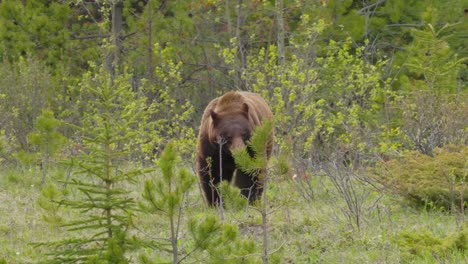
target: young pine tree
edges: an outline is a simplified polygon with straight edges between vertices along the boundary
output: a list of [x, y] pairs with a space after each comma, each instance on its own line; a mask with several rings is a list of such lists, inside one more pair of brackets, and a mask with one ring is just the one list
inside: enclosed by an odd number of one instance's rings
[[37, 118], [36, 125], [36, 131], [32, 132], [28, 134], [28, 139], [29, 143], [35, 147], [37, 152], [38, 158], [41, 165], [43, 175], [42, 176], [42, 185], [45, 184], [47, 175], [49, 171], [51, 160], [64, 144], [66, 139], [58, 130], [61, 122], [54, 117], [54, 113], [48, 109], [43, 109], [42, 114]]
[[[262, 231], [263, 235], [262, 248], [262, 263], [266, 264], [270, 262], [270, 257], [272, 253], [269, 250], [269, 240], [267, 231], [268, 223], [269, 207], [266, 193], [266, 189], [268, 182], [274, 174], [281, 174], [288, 169], [284, 160], [278, 159], [277, 163], [273, 167], [269, 168], [266, 152], [267, 143], [273, 128], [273, 122], [266, 122], [261, 127], [257, 127], [247, 145], [247, 147], [237, 151], [233, 154], [236, 163], [240, 168], [241, 170], [250, 174], [258, 173], [258, 179], [263, 182], [265, 191], [262, 194], [260, 207], [254, 207], [262, 215]], [[253, 158], [246, 149], [250, 148], [254, 154]]]
[[162, 214], [168, 220], [170, 227], [169, 235], [170, 245], [168, 249], [162, 244], [161, 249], [172, 252], [172, 263], [179, 263], [181, 258], [183, 258], [179, 248], [179, 243], [180, 231], [182, 223], [182, 214], [185, 212], [184, 207], [184, 199], [195, 182], [196, 177], [184, 169], [176, 171], [177, 155], [175, 144], [169, 143], [163, 151], [157, 165], [161, 168], [162, 177], [154, 177], [153, 179], [145, 181], [143, 197], [145, 201], [140, 204], [143, 211], [155, 214]]
[[144, 109], [145, 105], [143, 99], [138, 99], [131, 88], [128, 76], [124, 74], [113, 79], [105, 70], [93, 67], [94, 72], [89, 72], [84, 75], [81, 83], [82, 95], [87, 98], [86, 107], [81, 126], [76, 128], [82, 136], [83, 146], [82, 154], [72, 163], [78, 165], [77, 176], [68, 183], [72, 195], [55, 202], [75, 212], [76, 219], [66, 221], [61, 225], [67, 232], [68, 238], [60, 241], [39, 243], [52, 249], [46, 254], [50, 257], [44, 262], [51, 263], [128, 263], [126, 252], [134, 246], [135, 239], [130, 238], [131, 220], [136, 208], [136, 201], [129, 195], [130, 191], [126, 187], [145, 171], [138, 169], [132, 169], [129, 165], [125, 165], [129, 155], [126, 146], [131, 144], [137, 137], [137, 126], [139, 121], [145, 113]]
[[[237, 226], [233, 224], [224, 223], [220, 221], [214, 212], [205, 212], [201, 215], [189, 215], [189, 210], [186, 198], [195, 182], [196, 177], [184, 169], [177, 169], [178, 153], [173, 143], [167, 145], [157, 163], [163, 176], [157, 175], [151, 179], [146, 181], [143, 195], [144, 201], [141, 205], [142, 210], [154, 215], [154, 219], [160, 216], [167, 221], [168, 228], [162, 228], [164, 236], [163, 240], [170, 243], [161, 243], [155, 247], [159, 250], [156, 257], [152, 257], [145, 255], [141, 256], [140, 261], [145, 264], [194, 262], [213, 263], [231, 264], [248, 263], [258, 263], [255, 253], [255, 244], [253, 240], [245, 240], [240, 238]], [[163, 253], [170, 252], [171, 256]], [[164, 226], [164, 223], [157, 223]]]

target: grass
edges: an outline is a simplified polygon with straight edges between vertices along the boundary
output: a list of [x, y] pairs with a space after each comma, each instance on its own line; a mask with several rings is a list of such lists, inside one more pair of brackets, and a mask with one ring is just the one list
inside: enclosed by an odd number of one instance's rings
[[0, 255], [0, 261], [3, 257], [9, 263], [23, 263], [32, 262], [38, 259], [40, 252], [29, 244], [29, 242], [46, 239], [51, 239], [59, 233], [42, 220], [42, 213], [37, 203], [37, 200], [40, 193], [40, 175], [37, 170], [33, 169], [20, 170], [9, 169], [1, 171], [0, 180]]
[[[460, 222], [461, 216], [438, 210], [417, 210], [408, 206], [401, 198], [371, 190], [371, 194], [364, 203], [362, 227], [358, 230], [345, 216], [346, 205], [327, 178], [323, 177], [311, 177], [314, 196], [306, 198], [299, 193], [297, 186], [306, 186], [307, 179], [297, 180], [284, 179], [272, 181], [267, 189], [269, 220], [267, 228], [271, 262], [284, 263], [468, 263], [468, 255], [465, 251], [450, 247], [436, 253], [432, 252], [430, 242], [425, 251], [416, 250], [418, 245], [410, 243], [421, 243], [421, 239], [434, 240], [443, 240], [460, 233], [463, 227], [467, 230], [467, 224]], [[4, 260], [8, 263], [34, 263], [42, 259], [46, 249], [33, 247], [30, 242], [49, 241], [58, 239], [68, 235], [58, 227], [44, 220], [43, 211], [38, 204], [41, 192], [41, 171], [35, 167], [27, 168], [11, 167], [3, 169], [0, 173], [0, 264]], [[262, 238], [261, 214], [256, 210], [251, 208], [231, 211], [228, 207], [225, 214], [225, 221], [236, 225], [242, 238], [256, 241], [259, 255], [252, 258], [254, 262], [262, 262], [260, 257]], [[169, 236], [167, 220], [159, 216], [140, 213], [135, 219], [135, 235], [151, 240], [162, 241]], [[208, 214], [217, 214], [216, 210], [207, 208], [203, 205], [198, 186], [194, 185], [188, 196], [186, 210], [181, 222], [186, 223], [190, 217], [201, 218]], [[132, 263], [138, 263], [138, 255], [145, 254], [154, 259], [170, 259], [170, 252], [154, 250], [142, 250], [133, 254]], [[192, 246], [186, 227], [182, 226], [180, 235], [181, 251]], [[202, 263], [204, 254], [192, 254], [185, 263]], [[143, 189], [142, 182], [128, 187], [137, 198]], [[58, 212], [64, 216], [72, 217], [75, 212]], [[402, 240], [403, 234], [415, 235], [406, 240]], [[416, 236], [422, 232], [427, 236]], [[64, 175], [57, 170], [56, 175]]]

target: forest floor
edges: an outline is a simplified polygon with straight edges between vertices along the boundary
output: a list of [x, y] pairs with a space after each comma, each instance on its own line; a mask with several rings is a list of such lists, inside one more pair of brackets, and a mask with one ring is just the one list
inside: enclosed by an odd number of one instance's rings
[[[436, 208], [416, 209], [411, 207], [401, 198], [367, 186], [356, 186], [355, 199], [361, 206], [359, 213], [359, 227], [356, 222], [356, 213], [351, 212], [344, 199], [326, 177], [313, 177], [306, 179], [278, 179], [270, 182], [266, 191], [268, 204], [266, 208], [268, 212], [266, 229], [271, 262], [286, 263], [468, 263], [468, 253], [446, 246], [444, 240], [466, 231], [468, 215], [445, 212]], [[35, 263], [44, 257], [46, 249], [35, 247], [32, 242], [51, 241], [62, 238], [67, 234], [63, 230], [44, 218], [44, 211], [39, 204], [41, 200], [41, 173], [37, 168], [25, 169], [10, 168], [0, 171], [0, 263]], [[241, 237], [254, 240], [257, 245], [258, 257], [251, 259], [255, 263], [262, 263], [260, 258], [264, 228], [258, 207], [247, 207], [241, 210], [231, 210], [227, 208], [224, 213], [224, 221], [237, 225]], [[206, 214], [218, 214], [215, 209], [206, 208], [201, 197], [199, 187], [195, 184], [187, 198], [185, 211], [181, 219], [180, 247], [189, 246], [188, 232], [184, 224], [192, 217], [196, 217]], [[138, 228], [135, 234], [141, 236], [164, 238], [168, 237], [169, 224], [165, 218], [141, 213], [135, 217], [134, 223]], [[201, 263], [203, 254], [193, 254], [182, 263]], [[130, 187], [135, 198], [141, 197], [143, 185], [139, 183]], [[165, 256], [170, 259], [170, 252], [161, 251], [150, 251], [146, 250], [144, 254]], [[136, 256], [131, 263], [139, 263]], [[72, 215], [77, 212], [70, 213], [63, 212], [64, 215]], [[144, 253], [135, 251], [135, 255]]]

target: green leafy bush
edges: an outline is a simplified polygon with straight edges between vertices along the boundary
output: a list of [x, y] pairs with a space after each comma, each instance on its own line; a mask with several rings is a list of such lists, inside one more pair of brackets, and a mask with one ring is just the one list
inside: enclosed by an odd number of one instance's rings
[[[247, 67], [242, 73], [248, 88], [259, 93], [268, 101], [272, 109], [276, 126], [275, 140], [282, 149], [291, 149], [296, 156], [310, 157], [322, 159], [338, 145], [361, 150], [372, 148], [369, 138], [372, 139], [368, 131], [375, 129], [375, 121], [380, 113], [386, 93], [385, 89], [388, 84], [380, 69], [385, 66], [385, 61], [377, 61], [374, 65], [365, 61], [365, 48], [354, 48], [351, 37], [342, 42], [330, 41], [322, 55], [317, 55], [317, 49], [312, 38], [305, 44], [301, 38], [295, 38], [290, 41], [295, 48], [293, 53], [288, 54], [283, 64], [278, 64], [278, 49], [274, 46], [260, 49], [258, 53], [247, 56]], [[322, 20], [307, 29], [310, 35], [319, 36], [325, 28]], [[235, 50], [224, 49], [222, 55], [227, 64], [233, 64]], [[311, 59], [308, 54], [315, 54]]]
[[[183, 158], [192, 155], [196, 142], [195, 132], [190, 123], [193, 119], [194, 108], [180, 88], [180, 84], [182, 81], [182, 62], [173, 60], [170, 55], [172, 51], [171, 45], [164, 48], [155, 43], [155, 59], [161, 64], [154, 69], [154, 74], [155, 82], [143, 79], [141, 89], [143, 93], [141, 96], [145, 98], [147, 107], [145, 110], [148, 114], [139, 124], [141, 138], [138, 143], [143, 153], [161, 153], [165, 146], [170, 142], [174, 142]], [[128, 82], [131, 83], [132, 78], [129, 74]], [[147, 155], [143, 155], [145, 159], [151, 158]]]
[[406, 153], [400, 159], [393, 159], [379, 164], [373, 170], [374, 177], [382, 183], [390, 190], [407, 198], [415, 205], [420, 206], [429, 206], [441, 207], [447, 209], [458, 207], [467, 207], [468, 193], [465, 189], [465, 183], [468, 172], [466, 157], [468, 156], [468, 146], [459, 147], [449, 146], [448, 147], [435, 149], [433, 157], [419, 153], [415, 151]]

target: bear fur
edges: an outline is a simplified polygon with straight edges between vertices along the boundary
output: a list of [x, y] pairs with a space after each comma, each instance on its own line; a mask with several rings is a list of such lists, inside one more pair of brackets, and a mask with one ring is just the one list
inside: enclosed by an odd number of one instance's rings
[[[253, 202], [260, 197], [263, 191], [263, 183], [258, 178], [258, 174], [254, 175], [249, 175], [236, 168], [234, 160], [231, 153], [232, 150], [241, 148], [246, 146], [246, 142], [250, 139], [252, 131], [257, 127], [261, 125], [263, 120], [272, 120], [273, 116], [271, 111], [264, 99], [259, 94], [248, 92], [228, 92], [220, 97], [216, 98], [209, 103], [203, 114], [199, 131], [196, 161], [198, 174], [202, 191], [206, 200], [207, 204], [211, 206], [219, 204], [219, 197], [216, 187], [222, 179], [230, 182], [234, 180], [234, 184], [240, 188], [242, 195], [248, 198], [249, 202]], [[268, 141], [266, 153], [268, 159], [271, 155], [273, 144], [273, 131]], [[220, 145], [222, 148], [221, 156], [223, 160], [220, 160]], [[220, 164], [222, 167], [222, 175], [220, 175]]]

